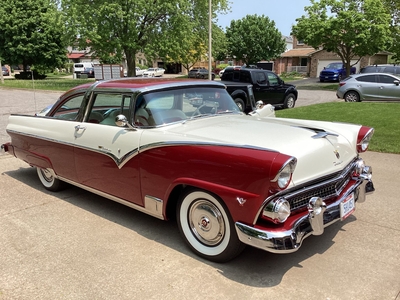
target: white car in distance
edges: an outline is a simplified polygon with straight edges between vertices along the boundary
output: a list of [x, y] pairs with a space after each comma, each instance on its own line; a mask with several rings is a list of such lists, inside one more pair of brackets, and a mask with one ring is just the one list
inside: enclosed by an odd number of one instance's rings
[[160, 77], [164, 75], [165, 69], [161, 68], [149, 68], [143, 73], [143, 77]]

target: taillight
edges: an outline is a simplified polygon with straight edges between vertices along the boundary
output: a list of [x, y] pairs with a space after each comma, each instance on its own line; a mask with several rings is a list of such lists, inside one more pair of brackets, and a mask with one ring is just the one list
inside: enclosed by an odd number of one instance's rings
[[346, 83], [344, 82], [340, 82], [339, 85], [340, 87], [345, 85]]
[[374, 129], [369, 127], [363, 126], [362, 126], [359, 131], [357, 139], [357, 152], [359, 153], [364, 152], [368, 149], [369, 143], [373, 135], [374, 131]]

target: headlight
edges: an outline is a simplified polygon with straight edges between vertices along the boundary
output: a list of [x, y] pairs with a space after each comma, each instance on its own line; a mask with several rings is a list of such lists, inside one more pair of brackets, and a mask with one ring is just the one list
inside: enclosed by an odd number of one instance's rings
[[357, 143], [357, 150], [360, 154], [360, 152], [365, 152], [367, 149], [369, 145], [369, 143], [373, 135], [375, 129], [363, 126], [362, 126], [358, 134]]
[[296, 158], [292, 157], [284, 164], [283, 165], [273, 180], [270, 181], [275, 182], [280, 189], [282, 189], [286, 188], [289, 184], [297, 162]]
[[280, 198], [275, 201], [272, 201], [266, 205], [263, 211], [263, 216], [266, 217], [275, 223], [281, 223], [285, 222], [290, 215], [291, 210], [290, 209], [290, 205], [288, 201], [284, 198]]

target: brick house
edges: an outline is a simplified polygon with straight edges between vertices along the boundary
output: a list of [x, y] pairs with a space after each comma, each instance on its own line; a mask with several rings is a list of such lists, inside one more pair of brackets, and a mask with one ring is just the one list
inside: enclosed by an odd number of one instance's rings
[[[341, 61], [340, 57], [336, 54], [325, 50], [312, 48], [293, 37], [293, 49], [289, 50], [282, 54], [280, 58], [276, 59], [274, 65], [274, 70], [277, 74], [281, 74], [283, 72], [289, 72], [294, 71], [305, 74], [312, 78], [317, 78], [321, 70], [330, 63], [333, 62]], [[356, 65], [356, 72], [359, 72], [362, 67], [373, 64], [387, 64], [389, 54], [391, 53], [382, 51], [372, 56], [365, 56], [360, 59]], [[356, 57], [351, 63], [356, 63], [359, 57]]]

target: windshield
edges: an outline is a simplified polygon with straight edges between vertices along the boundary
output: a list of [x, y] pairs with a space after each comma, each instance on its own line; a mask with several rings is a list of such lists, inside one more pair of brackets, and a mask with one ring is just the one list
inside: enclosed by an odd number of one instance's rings
[[197, 87], [195, 88], [177, 89], [155, 92], [150, 93], [138, 96], [135, 105], [135, 125], [140, 126], [151, 127], [165, 125], [178, 122], [184, 122], [205, 117], [211, 117], [223, 114], [241, 113], [229, 94], [225, 89], [208, 87]]
[[326, 65], [326, 69], [342, 69], [342, 65], [344, 64], [341, 63], [333, 63], [329, 64], [327, 67]]

